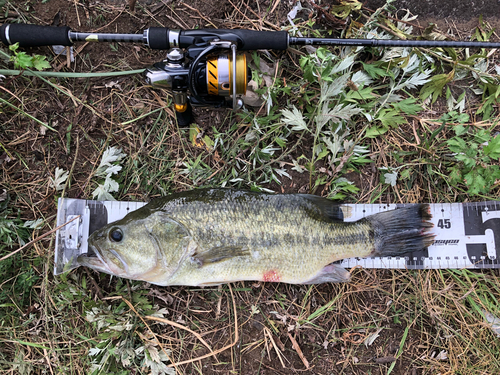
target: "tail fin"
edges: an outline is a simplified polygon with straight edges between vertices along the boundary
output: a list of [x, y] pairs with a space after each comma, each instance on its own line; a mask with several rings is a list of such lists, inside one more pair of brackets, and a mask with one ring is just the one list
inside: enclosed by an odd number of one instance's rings
[[397, 256], [406, 253], [422, 250], [432, 244], [435, 236], [429, 231], [434, 225], [429, 221], [433, 216], [429, 213], [429, 204], [420, 204], [409, 207], [379, 213], [366, 218], [372, 224], [374, 232], [375, 249], [371, 256]]

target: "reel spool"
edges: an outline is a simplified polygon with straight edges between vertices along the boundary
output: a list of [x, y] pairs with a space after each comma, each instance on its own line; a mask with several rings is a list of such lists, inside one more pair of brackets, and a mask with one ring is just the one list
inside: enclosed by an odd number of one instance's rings
[[[228, 97], [232, 95], [233, 69], [231, 58], [229, 55], [221, 55], [217, 56], [208, 57], [206, 64], [207, 86], [209, 96], [212, 95]], [[247, 67], [246, 54], [236, 56], [236, 95], [245, 95], [247, 88]]]

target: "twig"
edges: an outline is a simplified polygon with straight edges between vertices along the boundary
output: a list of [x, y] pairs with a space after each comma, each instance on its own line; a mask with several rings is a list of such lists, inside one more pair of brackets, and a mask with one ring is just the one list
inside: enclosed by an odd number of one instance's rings
[[78, 10], [78, 4], [77, 0], [74, 0], [75, 10], [77, 16], [78, 24], [81, 28], [81, 23]]
[[309, 5], [316, 9], [319, 12], [329, 21], [339, 26], [345, 26], [347, 21], [337, 18], [328, 12], [326, 11], [321, 7], [317, 5], [313, 2], [309, 0]]
[[270, 12], [268, 13], [271, 14], [275, 11], [275, 10], [279, 4], [281, 0], [276, 0]]
[[[235, 10], [239, 13], [250, 22], [255, 29], [259, 30], [259, 29], [250, 18], [243, 13], [233, 2], [230, 1], [232, 0], [228, 0], [229, 3], [233, 6]], [[253, 13], [255, 14], [256, 13], [252, 12]], [[262, 29], [261, 27], [260, 30]]]
[[129, 2], [128, 2], [130, 10], [133, 12], [135, 11], [136, 0], [129, 0]]
[[[76, 59], [76, 56], [80, 54], [83, 49], [90, 43], [88, 42], [87, 42], [82, 45], [78, 46], [74, 51], [74, 56]], [[58, 72], [63, 68], [66, 63], [64, 62], [63, 62], [53, 69]], [[67, 56], [70, 56], [70, 52], [71, 52], [72, 51], [67, 52]]]
[[95, 280], [90, 273], [88, 268], [85, 267], [85, 268], [87, 275], [95, 289], [96, 289], [96, 293], [99, 299], [102, 300], [104, 299], [101, 289]]
[[54, 375], [54, 374], [50, 360], [49, 356], [48, 355], [47, 351], [44, 347], [43, 350], [44, 356], [46, 360], [51, 374]]
[[282, 355], [278, 347], [277, 346], [275, 341], [273, 337], [272, 338], [272, 334], [269, 329], [270, 328], [265, 327], [264, 330], [265, 334], [267, 334], [278, 357], [283, 368], [287, 368], [286, 367], [282, 358]]
[[78, 157], [79, 149], [79, 136], [77, 136], [76, 146], [76, 150], [74, 159], [71, 167], [70, 172], [66, 181], [62, 192], [61, 197], [64, 197], [66, 192], [66, 189], [68, 186], [72, 177], [72, 176], [75, 166]]
[[202, 15], [200, 11], [197, 9], [190, 6], [186, 3], [182, 4], [189, 9], [198, 13], [200, 17], [201, 18], [210, 25], [214, 28], [217, 29], [216, 25], [213, 24], [209, 19]]
[[151, 316], [145, 316], [145, 319], [152, 320], [166, 324], [170, 325], [177, 328], [185, 330], [192, 334], [210, 350], [210, 354], [214, 356], [215, 358], [215, 355], [212, 349], [208, 343], [201, 337], [201, 335], [193, 331], [185, 326], [167, 319], [159, 317]]
[[0, 257], [0, 262], [7, 259], [21, 251], [26, 248], [32, 245], [42, 239], [55, 232], [61, 228], [65, 226], [71, 222], [81, 217], [81, 215], [79, 215], [65, 223], [46, 233], [29, 242], [23, 246], [7, 255], [1, 258]]
[[294, 348], [302, 361], [307, 370], [308, 368], [309, 370], [310, 366], [308, 360], [306, 359], [297, 342], [290, 333], [289, 331], [288, 334], [288, 335], [292, 343], [293, 348]]
[[229, 287], [232, 299], [234, 312], [235, 326], [235, 338], [233, 343], [215, 351], [215, 352], [211, 353], [192, 359], [180, 362], [170, 364], [166, 367], [172, 367], [190, 363], [209, 357], [212, 355], [215, 355], [233, 347], [239, 342], [239, 333], [236, 304], [231, 286], [229, 284]]

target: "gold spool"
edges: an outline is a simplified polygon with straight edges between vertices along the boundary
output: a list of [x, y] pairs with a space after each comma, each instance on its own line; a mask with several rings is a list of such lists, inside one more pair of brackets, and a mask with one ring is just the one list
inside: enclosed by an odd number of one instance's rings
[[[245, 95], [247, 88], [247, 66], [246, 57], [245, 53], [240, 55], [237, 55], [236, 60], [236, 93], [240, 95]], [[232, 84], [232, 64], [230, 60], [230, 81]]]
[[[232, 62], [231, 58], [227, 55], [209, 57], [207, 60], [207, 86], [209, 95], [226, 96], [230, 96], [232, 93], [232, 79], [233, 75]], [[246, 93], [247, 85], [247, 68], [246, 55], [238, 55], [236, 59], [236, 93], [242, 95]]]
[[216, 58], [209, 58], [207, 61], [207, 81], [208, 93], [211, 95], [218, 95], [218, 59]]

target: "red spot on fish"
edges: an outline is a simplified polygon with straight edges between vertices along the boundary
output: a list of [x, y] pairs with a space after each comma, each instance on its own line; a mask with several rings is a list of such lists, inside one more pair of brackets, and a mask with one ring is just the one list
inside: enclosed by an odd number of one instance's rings
[[281, 279], [281, 277], [279, 273], [275, 270], [269, 270], [271, 271], [264, 272], [263, 276], [262, 281], [267, 282], [279, 282]]

